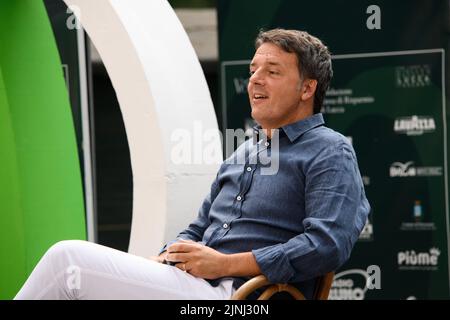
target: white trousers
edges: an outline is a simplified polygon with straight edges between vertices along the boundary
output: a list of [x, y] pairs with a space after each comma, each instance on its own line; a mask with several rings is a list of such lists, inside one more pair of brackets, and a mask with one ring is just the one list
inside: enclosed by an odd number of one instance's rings
[[86, 299], [90, 300], [103, 299], [151, 299], [166, 300], [229, 299], [234, 292], [231, 279], [224, 279], [219, 286], [214, 287], [202, 278], [195, 277], [175, 267], [159, 263], [148, 259], [96, 244], [85, 241], [72, 240], [59, 242], [51, 247], [41, 259], [14, 299]]

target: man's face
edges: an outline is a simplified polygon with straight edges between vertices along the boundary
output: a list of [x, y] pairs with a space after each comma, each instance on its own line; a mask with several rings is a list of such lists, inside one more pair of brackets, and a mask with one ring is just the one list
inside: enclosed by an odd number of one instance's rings
[[249, 81], [248, 88], [249, 97], [252, 110], [252, 117], [265, 128], [277, 128], [283, 125], [297, 121], [300, 113], [301, 91], [300, 89], [301, 83], [298, 67], [297, 58], [295, 54], [286, 52], [274, 44], [270, 43], [263, 43], [257, 50], [250, 65], [250, 72], [251, 76]]

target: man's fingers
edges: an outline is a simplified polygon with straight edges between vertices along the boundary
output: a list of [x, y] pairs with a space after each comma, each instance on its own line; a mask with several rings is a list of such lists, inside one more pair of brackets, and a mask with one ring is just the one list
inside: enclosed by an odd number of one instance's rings
[[188, 272], [189, 270], [188, 265], [187, 267], [187, 263], [179, 263], [174, 266], [185, 272]]
[[159, 263], [162, 263], [163, 262], [163, 258], [159, 256], [150, 256], [149, 259]]
[[167, 248], [167, 251], [170, 255], [170, 253], [181, 252], [186, 252], [187, 248], [186, 248], [185, 244], [183, 244], [178, 242], [173, 244]]
[[192, 251], [195, 247], [196, 242], [177, 242], [168, 247], [167, 251], [170, 253], [177, 252], [188, 252]]
[[188, 255], [184, 253], [170, 253], [166, 256], [166, 260], [172, 262], [184, 262], [188, 260], [188, 258], [187, 260]]

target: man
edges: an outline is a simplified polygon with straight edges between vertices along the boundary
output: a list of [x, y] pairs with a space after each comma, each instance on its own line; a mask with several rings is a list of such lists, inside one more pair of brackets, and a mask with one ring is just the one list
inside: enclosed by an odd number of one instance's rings
[[[56, 244], [44, 256], [16, 298], [157, 299], [228, 299], [237, 287], [250, 277], [263, 273], [272, 282], [294, 283], [308, 297], [312, 297], [316, 278], [341, 266], [347, 259], [366, 221], [370, 208], [366, 198], [354, 151], [345, 137], [324, 126], [323, 117], [319, 112], [332, 75], [331, 58], [327, 47], [318, 39], [302, 31], [275, 29], [259, 34], [256, 40], [256, 52], [250, 65], [250, 77], [248, 89], [253, 118], [258, 122], [263, 132], [258, 143], [248, 140], [222, 165], [207, 197], [200, 208], [197, 219], [172, 242], [165, 246], [159, 256], [148, 260], [86, 242], [67, 241]], [[72, 265], [77, 266], [81, 275], [81, 285], [67, 289], [68, 275], [63, 271]], [[278, 162], [275, 171], [267, 170], [267, 160]]]

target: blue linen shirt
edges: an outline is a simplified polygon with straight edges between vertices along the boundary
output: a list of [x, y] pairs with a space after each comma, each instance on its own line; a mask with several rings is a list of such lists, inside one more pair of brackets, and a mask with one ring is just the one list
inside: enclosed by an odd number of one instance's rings
[[[238, 148], [220, 167], [210, 192], [199, 209], [198, 217], [176, 237], [200, 242], [225, 254], [252, 252], [263, 274], [273, 283], [292, 283], [302, 290], [307, 298], [312, 298], [316, 277], [337, 269], [347, 260], [365, 224], [370, 208], [365, 193], [354, 150], [346, 137], [324, 126], [323, 116], [319, 113], [280, 128], [277, 135], [268, 140], [264, 134], [261, 140], [249, 139]], [[234, 287], [238, 287], [249, 278], [234, 278]], [[210, 282], [216, 286], [222, 279], [217, 279]], [[165, 245], [163, 250], [175, 240]]]

